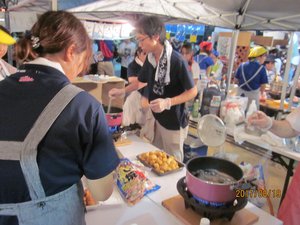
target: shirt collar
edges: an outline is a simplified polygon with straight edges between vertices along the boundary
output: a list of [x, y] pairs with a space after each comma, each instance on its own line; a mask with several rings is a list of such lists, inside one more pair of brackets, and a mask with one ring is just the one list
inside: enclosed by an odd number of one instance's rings
[[58, 70], [64, 74], [65, 74], [65, 73], [60, 63], [52, 61], [49, 60], [43, 57], [39, 57], [29, 62], [26, 63], [28, 64], [32, 64], [43, 65], [47, 66], [52, 67]]

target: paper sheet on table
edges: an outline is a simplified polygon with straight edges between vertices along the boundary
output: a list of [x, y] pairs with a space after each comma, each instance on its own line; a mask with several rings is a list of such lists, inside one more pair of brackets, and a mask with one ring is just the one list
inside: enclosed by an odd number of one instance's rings
[[244, 130], [244, 126], [238, 126], [234, 128], [234, 139], [237, 143], [241, 144], [245, 141], [261, 142], [269, 144], [270, 146], [281, 147], [285, 147], [283, 143], [283, 139], [274, 134], [269, 131], [265, 133], [260, 136], [250, 135], [252, 134], [247, 134]]
[[248, 141], [250, 140], [255, 141], [259, 141], [261, 138], [258, 136], [251, 135], [246, 133], [244, 130], [244, 126], [236, 126], [235, 125], [233, 134], [235, 142], [240, 143], [238, 144], [242, 144], [244, 141]]

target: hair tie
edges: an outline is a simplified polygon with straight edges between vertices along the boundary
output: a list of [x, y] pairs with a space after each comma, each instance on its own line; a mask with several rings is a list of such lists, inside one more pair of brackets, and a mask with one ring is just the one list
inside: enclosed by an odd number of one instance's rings
[[31, 36], [32, 34], [30, 30], [26, 30], [25, 33], [25, 38], [30, 39], [31, 39]]
[[31, 40], [33, 49], [36, 49], [40, 47], [40, 41], [39, 37], [38, 37], [31, 35]]

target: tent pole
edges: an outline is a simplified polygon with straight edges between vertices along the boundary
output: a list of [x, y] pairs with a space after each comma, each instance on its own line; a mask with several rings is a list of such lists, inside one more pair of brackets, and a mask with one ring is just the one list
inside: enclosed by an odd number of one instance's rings
[[229, 60], [227, 74], [227, 78], [226, 93], [228, 94], [229, 89], [230, 87], [232, 74], [233, 68], [234, 63], [235, 59], [236, 48], [239, 34], [239, 30], [234, 30], [236, 31], [233, 31], [230, 50], [229, 56]]
[[53, 0], [51, 1], [52, 3], [52, 9], [53, 11], [57, 11], [58, 7], [57, 0]]
[[293, 79], [293, 84], [289, 100], [289, 104], [288, 111], [291, 111], [291, 108], [293, 103], [293, 99], [295, 95], [296, 90], [298, 85], [298, 81], [300, 73], [300, 68], [299, 63], [296, 69], [295, 75]]
[[[281, 93], [281, 97], [280, 108], [279, 107], [280, 111], [281, 112], [283, 112], [284, 107], [284, 103], [286, 95], [286, 91], [289, 81], [288, 82], [289, 78], [290, 65], [292, 53], [293, 47], [294, 32], [290, 32], [290, 38], [288, 51], [286, 64], [285, 69], [284, 77], [283, 81], [283, 85]], [[281, 119], [281, 115], [282, 116], [280, 112], [278, 116], [278, 117], [276, 118]]]
[[[9, 64], [13, 65], [13, 53], [12, 46], [8, 46], [7, 56], [7, 60]], [[10, 16], [8, 11], [6, 11], [5, 14], [5, 26], [10, 32]]]

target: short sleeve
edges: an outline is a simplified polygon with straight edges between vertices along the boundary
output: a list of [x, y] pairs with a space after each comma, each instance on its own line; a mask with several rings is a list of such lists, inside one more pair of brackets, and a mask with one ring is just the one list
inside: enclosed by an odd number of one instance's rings
[[263, 67], [261, 71], [261, 78], [260, 83], [263, 84], [267, 84], [268, 82], [268, 78], [267, 73], [265, 67]]

